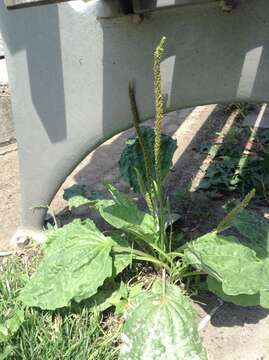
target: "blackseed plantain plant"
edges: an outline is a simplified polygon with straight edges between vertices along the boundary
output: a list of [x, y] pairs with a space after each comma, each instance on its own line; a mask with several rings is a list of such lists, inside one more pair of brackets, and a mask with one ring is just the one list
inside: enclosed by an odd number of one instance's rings
[[[260, 305], [269, 309], [269, 226], [266, 220], [244, 209], [254, 195], [254, 190], [222, 220], [216, 229], [177, 248], [174, 241], [173, 224], [174, 217], [171, 212], [169, 198], [163, 194], [164, 178], [168, 175], [176, 145], [175, 141], [166, 135], [161, 134], [164, 110], [161, 83], [160, 63], [164, 49], [165, 38], [162, 39], [154, 54], [154, 81], [156, 112], [155, 128], [140, 127], [138, 111], [131, 82], [129, 85], [129, 92], [136, 133], [136, 138], [129, 139], [120, 161], [120, 167], [123, 178], [128, 181], [134, 190], [141, 193], [147, 205], [147, 211], [140, 210], [135, 201], [107, 182], [106, 187], [111, 195], [111, 199], [90, 199], [75, 191], [66, 193], [70, 208], [87, 205], [97, 210], [103, 219], [115, 229], [107, 233], [102, 233], [90, 219], [82, 221], [77, 219], [62, 227], [48, 231], [47, 240], [43, 246], [43, 257], [36, 271], [20, 294], [20, 299], [24, 306], [52, 310], [68, 306], [72, 303], [88, 299], [88, 304], [102, 311], [110, 307], [123, 314], [124, 322], [122, 329], [120, 360], [206, 360], [207, 356], [198, 333], [196, 313], [191, 299], [184, 284], [186, 278], [197, 278], [203, 275], [209, 290], [226, 301], [245, 306]], [[151, 264], [155, 272], [154, 280], [146, 287], [138, 283], [131, 287], [119, 280], [119, 274], [136, 262]], [[245, 237], [243, 242], [234, 236], [223, 236], [222, 232], [233, 226]], [[16, 320], [23, 321], [23, 315], [19, 312]]]

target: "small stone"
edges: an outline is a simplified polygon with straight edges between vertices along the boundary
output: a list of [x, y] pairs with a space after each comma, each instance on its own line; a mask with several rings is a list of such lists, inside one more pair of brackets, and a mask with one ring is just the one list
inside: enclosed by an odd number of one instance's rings
[[236, 6], [236, 0], [220, 0], [220, 6], [222, 10], [222, 11], [227, 12], [231, 12]]
[[25, 246], [29, 245], [31, 239], [29, 238], [31, 237], [24, 235], [26, 236], [19, 236], [16, 240], [16, 245], [19, 247], [25, 247]]
[[139, 24], [143, 22], [144, 18], [143, 14], [132, 14], [132, 22], [135, 24]]

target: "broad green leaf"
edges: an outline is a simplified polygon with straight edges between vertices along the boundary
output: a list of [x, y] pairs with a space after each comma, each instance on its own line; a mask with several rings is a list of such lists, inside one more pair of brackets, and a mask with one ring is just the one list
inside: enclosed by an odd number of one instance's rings
[[86, 196], [88, 188], [84, 185], [79, 185], [75, 184], [69, 188], [64, 190], [63, 198], [67, 201], [68, 201], [69, 209], [75, 208], [80, 206], [82, 205], [89, 204], [90, 201]]
[[79, 185], [75, 184], [69, 188], [64, 190], [64, 194], [63, 197], [68, 203], [70, 211], [72, 208], [76, 208], [80, 206], [85, 205], [94, 206], [96, 203], [98, 198], [98, 202], [100, 202], [103, 194], [92, 191], [91, 190], [88, 186], [84, 185]]
[[[242, 235], [247, 239], [246, 246], [252, 249], [256, 252], [257, 256], [262, 262], [265, 268], [269, 270], [269, 222], [260, 215], [246, 210], [244, 210], [234, 219], [233, 224]], [[259, 296], [259, 303], [262, 307], [269, 308], [269, 280], [267, 286], [260, 291]]]
[[7, 319], [6, 319], [4, 323], [0, 323], [0, 343], [8, 341], [10, 337], [14, 335], [17, 332], [21, 325], [24, 321], [24, 311], [21, 309], [16, 309], [11, 316]]
[[230, 211], [220, 223], [217, 228], [217, 232], [221, 232], [229, 228], [233, 225], [233, 222], [243, 209], [248, 205], [251, 200], [255, 195], [255, 189], [253, 189], [250, 193], [246, 195], [246, 196], [241, 203], [238, 204], [235, 208]]
[[143, 290], [144, 283], [143, 285], [142, 281], [141, 283], [137, 283], [128, 288], [127, 287], [127, 292], [126, 296], [121, 298], [121, 300], [116, 306], [116, 313], [119, 314], [124, 314], [125, 310], [129, 305], [132, 301], [134, 297], [138, 296]]
[[112, 286], [109, 282], [108, 286], [103, 286], [98, 292], [98, 293], [91, 297], [87, 303], [87, 305], [89, 305], [101, 312], [104, 311], [113, 306], [117, 307], [115, 308], [121, 307], [122, 303], [126, 304], [128, 296], [128, 290], [126, 284], [122, 282], [119, 284], [115, 284], [115, 286]]
[[112, 276], [113, 278], [120, 273], [129, 265], [132, 263], [132, 255], [126, 252], [127, 253], [117, 253], [113, 251], [111, 253], [112, 260], [113, 258], [113, 263]]
[[261, 216], [250, 211], [244, 210], [238, 215], [236, 219], [233, 220], [233, 224], [241, 234], [249, 240], [247, 245], [256, 251], [258, 257], [263, 258], [269, 258], [269, 222]]
[[155, 223], [154, 218], [150, 215], [139, 210], [134, 201], [129, 198], [126, 194], [120, 192], [116, 188], [109, 184], [107, 186], [109, 190], [113, 197], [114, 203], [97, 203], [96, 207], [97, 207], [100, 214], [108, 223], [118, 229], [121, 229], [147, 242], [154, 242], [156, 236]]
[[[238, 270], [237, 278], [238, 288], [237, 294], [231, 291], [225, 287], [227, 281], [232, 281], [225, 273], [218, 277], [207, 271], [210, 275], [207, 281], [209, 290], [217, 295], [224, 300], [243, 306], [252, 306], [259, 305], [269, 309], [269, 224], [265, 219], [258, 215], [250, 212], [246, 210], [242, 210], [237, 216], [231, 219], [231, 224], [235, 226], [241, 234], [249, 240], [245, 244], [240, 244], [241, 250], [239, 251], [234, 247], [230, 249], [230, 256], [228, 251], [225, 253], [230, 257], [230, 262], [226, 261], [226, 265], [230, 265], [230, 275], [234, 273], [234, 269]], [[219, 254], [223, 255], [223, 247], [219, 247]], [[234, 284], [236, 286], [236, 276], [233, 276]], [[255, 259], [249, 254], [255, 254]], [[244, 265], [241, 264], [244, 260]], [[235, 259], [237, 255], [238, 260]], [[257, 267], [257, 260], [259, 264]]]
[[128, 289], [129, 291], [129, 296], [131, 299], [135, 297], [140, 294], [143, 290], [144, 284], [143, 282], [137, 282]]
[[227, 302], [229, 302], [242, 306], [255, 306], [260, 305], [260, 293], [257, 293], [253, 295], [250, 295], [242, 294], [234, 296], [225, 294], [222, 288], [222, 284], [214, 278], [210, 276], [208, 276], [207, 281], [207, 285], [209, 290], [223, 300]]
[[212, 277], [208, 276], [207, 280], [207, 284], [209, 291], [210, 291], [219, 297], [224, 301], [233, 303], [237, 305], [244, 306], [255, 306], [259, 305], [265, 308], [269, 308], [269, 291], [263, 290], [262, 290], [258, 293], [251, 295], [242, 294], [234, 296], [225, 294], [222, 288], [222, 284]]
[[[136, 168], [139, 173], [142, 180], [146, 183], [148, 179], [147, 179], [143, 154], [139, 141], [137, 137], [133, 137], [127, 140], [126, 145], [122, 153], [119, 163], [120, 172], [123, 179], [128, 182], [135, 192], [140, 192], [139, 182], [137, 178]], [[161, 137], [161, 163], [162, 179], [166, 176], [172, 166], [172, 158], [177, 146], [176, 141], [171, 138], [170, 136], [162, 134]], [[147, 127], [141, 127], [141, 133], [148, 153], [150, 165], [150, 172], [152, 180], [156, 177], [154, 162], [154, 144], [155, 138], [154, 129]]]
[[91, 189], [87, 186], [85, 185], [81, 185], [75, 184], [70, 187], [65, 189], [64, 190], [63, 198], [67, 201], [73, 197], [78, 196], [82, 196], [86, 197], [90, 190]]
[[222, 290], [228, 295], [235, 295], [244, 294], [253, 295], [269, 287], [269, 274], [268, 267], [256, 255], [255, 251], [240, 243], [238, 239], [233, 236], [220, 236], [215, 232], [211, 232], [191, 242], [187, 247], [185, 251], [186, 260], [196, 268], [204, 271], [222, 283]]
[[264, 309], [265, 308], [269, 309], [269, 290], [262, 290], [260, 293], [260, 307], [261, 305]]
[[96, 202], [95, 200], [91, 200], [81, 195], [77, 195], [75, 196], [70, 198], [68, 202], [68, 204], [69, 210], [85, 205], [93, 206]]
[[19, 296], [26, 306], [33, 306], [51, 310], [69, 305], [72, 299], [78, 302], [82, 300], [90, 297], [96, 293], [98, 288], [102, 285], [105, 279], [111, 277], [112, 273], [112, 258], [110, 254], [113, 243], [112, 239], [103, 235], [91, 220], [87, 220], [83, 222], [79, 220], [74, 220], [73, 222], [61, 228], [49, 233], [47, 242], [44, 247], [44, 257], [37, 270]]
[[99, 290], [98, 293], [93, 296], [87, 301], [87, 305], [92, 307], [94, 309], [100, 311], [104, 311], [114, 305], [116, 314], [121, 314], [124, 312], [125, 308], [132, 299], [143, 291], [142, 289], [144, 284], [142, 283], [137, 283], [131, 287], [127, 287], [125, 283], [121, 282], [120, 284], [114, 282], [114, 285], [111, 281], [107, 281]]
[[120, 296], [116, 301], [115, 300], [113, 305], [115, 306], [115, 314], [123, 314], [125, 310], [125, 308], [128, 302], [129, 293], [128, 288], [123, 282], [121, 286], [123, 286], [120, 290]]
[[[131, 264], [132, 260], [132, 255], [126, 252], [127, 253], [117, 253], [112, 250], [111, 255], [113, 259], [113, 271], [112, 276], [114, 277], [124, 270], [127, 266]], [[114, 233], [110, 235], [110, 236], [113, 242], [113, 245], [124, 247], [128, 247], [129, 249], [129, 244], [126, 238], [119, 234], [115, 233]]]
[[166, 284], [165, 294], [163, 294], [162, 284], [158, 281], [152, 289], [141, 293], [132, 300], [125, 315], [126, 320], [123, 328], [122, 337], [122, 344], [120, 360], [206, 360], [207, 356], [202, 346], [198, 333], [196, 319], [196, 313], [189, 298], [185, 296], [179, 287], [174, 285]]

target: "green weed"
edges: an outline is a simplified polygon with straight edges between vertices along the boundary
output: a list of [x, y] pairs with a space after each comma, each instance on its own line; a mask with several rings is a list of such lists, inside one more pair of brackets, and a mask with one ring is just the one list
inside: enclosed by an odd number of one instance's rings
[[[121, 325], [117, 317], [108, 317], [84, 305], [82, 305], [75, 310], [68, 307], [59, 311], [43, 311], [32, 308], [26, 308], [23, 322], [18, 331], [7, 341], [0, 344], [0, 360], [6, 352], [6, 359], [19, 360], [32, 360], [36, 359], [49, 360], [72, 360], [112, 360], [117, 359], [118, 353], [119, 330]], [[26, 255], [9, 257], [2, 266], [0, 277], [0, 323], [3, 323], [6, 318], [11, 314], [18, 305], [18, 295], [21, 289], [29, 279], [30, 273], [34, 270], [37, 259]]]

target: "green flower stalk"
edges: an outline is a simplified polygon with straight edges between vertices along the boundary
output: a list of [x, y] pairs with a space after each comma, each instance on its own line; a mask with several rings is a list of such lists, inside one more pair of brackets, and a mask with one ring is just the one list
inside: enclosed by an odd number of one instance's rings
[[163, 251], [166, 251], [166, 238], [164, 218], [164, 212], [162, 194], [162, 186], [161, 163], [161, 138], [162, 124], [164, 113], [163, 98], [161, 90], [161, 75], [160, 66], [161, 60], [164, 50], [164, 46], [166, 38], [162, 36], [160, 43], [155, 50], [154, 55], [154, 65], [153, 69], [154, 73], [154, 83], [155, 105], [155, 140], [154, 149], [155, 163], [156, 179], [158, 202], [158, 209], [159, 231], [159, 240], [160, 246]]
[[148, 179], [150, 179], [151, 170], [150, 160], [146, 146], [143, 137], [141, 133], [140, 124], [139, 126], [140, 120], [138, 110], [132, 85], [130, 80], [128, 86], [128, 90], [131, 108], [133, 116], [133, 122], [138, 139], [139, 142], [142, 150], [145, 164], [145, 171]]
[[144, 187], [143, 180], [137, 172], [137, 176], [139, 183], [141, 192], [143, 193], [146, 202], [149, 210], [153, 214], [155, 210], [154, 200], [153, 202], [152, 193], [151, 170], [151, 164], [149, 156], [145, 142], [141, 133], [140, 125], [140, 120], [136, 101], [131, 81], [128, 81], [128, 91], [131, 109], [133, 117], [133, 122], [134, 126], [140, 146], [142, 150], [144, 161], [145, 171], [147, 179], [147, 182]]
[[163, 52], [164, 52], [164, 46], [166, 38], [162, 36], [159, 46], [155, 49], [154, 56], [154, 82], [155, 104], [155, 111], [156, 115], [155, 122], [155, 147], [154, 152], [155, 156], [155, 160], [156, 178], [158, 186], [161, 186], [161, 134], [163, 117], [164, 115], [163, 98], [161, 90], [161, 77], [160, 64]]
[[[164, 254], [166, 250], [166, 237], [164, 213], [164, 208], [162, 192], [162, 175], [161, 152], [161, 137], [162, 125], [164, 114], [163, 97], [161, 91], [161, 76], [160, 65], [162, 56], [164, 51], [165, 37], [162, 38], [154, 53], [154, 65], [153, 69], [154, 75], [155, 114], [154, 143], [154, 162], [155, 176], [153, 176], [152, 171], [151, 160], [139, 125], [140, 123], [139, 115], [137, 106], [131, 82], [128, 83], [128, 88], [130, 103], [133, 116], [133, 121], [139, 143], [143, 154], [146, 178], [145, 183], [138, 171], [136, 169], [136, 174], [139, 185], [150, 212], [154, 215], [156, 222], [156, 230], [159, 236], [156, 244]], [[160, 259], [164, 260], [163, 255]]]

